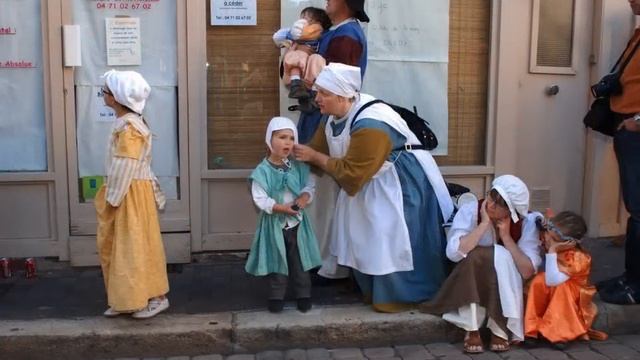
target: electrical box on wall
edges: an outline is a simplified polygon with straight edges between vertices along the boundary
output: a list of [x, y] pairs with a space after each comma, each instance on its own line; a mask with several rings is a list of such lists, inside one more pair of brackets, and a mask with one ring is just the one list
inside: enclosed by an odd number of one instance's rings
[[81, 58], [81, 46], [80, 25], [63, 25], [63, 44], [64, 62], [64, 66], [69, 67], [76, 67], [82, 65]]

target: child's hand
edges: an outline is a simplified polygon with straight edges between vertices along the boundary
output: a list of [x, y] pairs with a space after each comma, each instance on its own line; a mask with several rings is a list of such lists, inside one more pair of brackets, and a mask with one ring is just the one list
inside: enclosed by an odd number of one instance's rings
[[297, 216], [299, 212], [291, 208], [296, 203], [288, 203], [286, 204], [277, 204], [273, 206], [273, 212], [283, 213], [284, 214], [292, 216]]
[[557, 242], [551, 241], [547, 244], [548, 252], [551, 253], [557, 253], [570, 249], [574, 248], [576, 245], [576, 241], [572, 240], [568, 240], [568, 241], [561, 242]]
[[305, 192], [306, 193], [302, 193], [294, 202], [298, 207], [300, 209], [305, 209], [308, 204], [310, 199], [310, 195], [309, 194]]

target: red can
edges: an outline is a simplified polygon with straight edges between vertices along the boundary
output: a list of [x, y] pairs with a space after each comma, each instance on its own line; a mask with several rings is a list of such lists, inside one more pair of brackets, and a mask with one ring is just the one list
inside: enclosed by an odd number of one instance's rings
[[10, 261], [8, 258], [2, 257], [4, 258], [0, 258], [0, 276], [3, 278], [11, 278], [12, 276], [11, 266]]
[[35, 259], [33, 258], [28, 258], [26, 259], [25, 260], [25, 277], [28, 278], [35, 278], [36, 276], [36, 266]]

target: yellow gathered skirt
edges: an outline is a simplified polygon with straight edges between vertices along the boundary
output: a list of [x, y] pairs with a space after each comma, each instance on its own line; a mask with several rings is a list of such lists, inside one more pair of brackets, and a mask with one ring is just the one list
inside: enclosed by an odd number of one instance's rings
[[97, 235], [97, 245], [109, 306], [119, 312], [130, 312], [145, 308], [149, 299], [166, 294], [169, 290], [166, 268], [166, 260], [163, 246], [152, 184], [150, 180], [133, 180], [120, 206], [116, 208], [106, 202], [106, 186], [102, 186], [95, 198], [98, 224]]

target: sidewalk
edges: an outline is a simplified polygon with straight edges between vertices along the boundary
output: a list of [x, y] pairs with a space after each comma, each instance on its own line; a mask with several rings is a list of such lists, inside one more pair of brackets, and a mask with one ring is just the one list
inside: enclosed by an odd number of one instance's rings
[[[283, 314], [271, 314], [263, 310], [266, 288], [264, 282], [245, 274], [243, 270], [244, 258], [234, 255], [199, 256], [199, 262], [185, 265], [181, 272], [171, 273], [171, 311], [149, 320], [136, 321], [129, 318], [107, 319], [100, 316], [106, 306], [99, 269], [72, 269], [65, 266], [52, 267], [47, 271], [40, 270], [38, 280], [18, 278], [0, 281], [0, 358], [56, 358], [53, 354], [63, 354], [65, 359], [111, 358], [124, 356], [225, 354], [257, 352], [270, 349], [356, 347], [449, 342], [461, 339], [462, 333], [437, 317], [415, 312], [396, 314], [378, 314], [359, 304], [359, 297], [348, 280], [328, 286], [314, 286], [314, 309], [306, 314], [299, 313], [292, 302]], [[640, 306], [620, 306], [598, 303], [600, 314], [595, 327], [613, 334], [628, 334], [640, 331]], [[623, 267], [623, 250], [609, 245], [608, 241], [592, 240], [585, 243], [594, 256], [593, 281], [620, 273]]]

